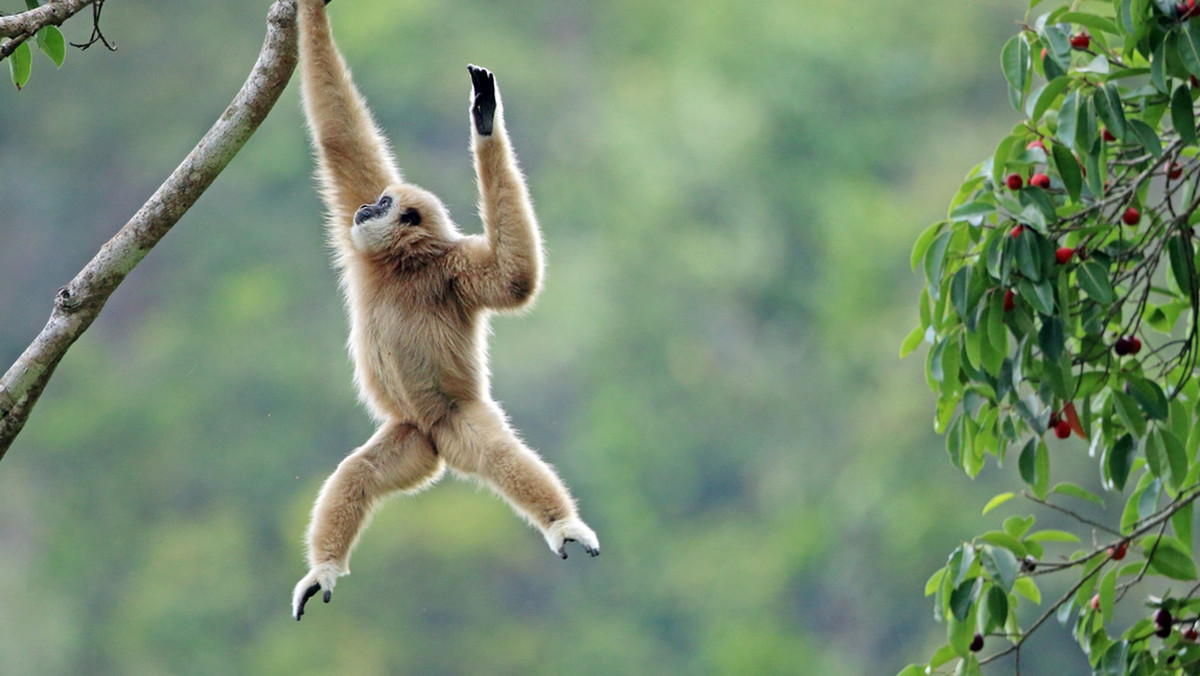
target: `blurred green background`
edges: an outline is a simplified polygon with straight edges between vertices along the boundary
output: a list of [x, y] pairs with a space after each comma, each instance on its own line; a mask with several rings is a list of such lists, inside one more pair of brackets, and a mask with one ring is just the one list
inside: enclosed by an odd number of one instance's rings
[[[990, 470], [972, 484], [952, 468], [931, 429], [933, 405], [918, 358], [897, 360], [898, 343], [915, 323], [919, 280], [907, 263], [915, 234], [942, 215], [957, 182], [1018, 119], [1006, 100], [998, 53], [1027, 6], [1016, 0], [911, 0], [868, 4], [794, 0], [652, 2], [338, 0], [330, 7], [337, 36], [409, 179], [441, 195], [465, 231], [478, 231], [467, 110], [469, 61], [494, 69], [505, 96], [509, 129], [530, 181], [550, 254], [546, 291], [531, 315], [494, 321], [494, 391], [527, 441], [558, 467], [603, 543], [602, 557], [560, 560], [496, 497], [452, 479], [417, 497], [392, 500], [376, 516], [330, 606], [316, 605], [299, 625], [288, 616], [291, 587], [305, 571], [301, 543], [309, 507], [324, 476], [373, 431], [353, 392], [342, 308], [324, 242], [295, 81], [264, 125], [209, 192], [117, 292], [95, 325], [68, 355], [0, 471], [0, 672], [19, 674], [390, 674], [892, 674], [941, 643], [922, 584], [963, 535], [980, 531], [979, 508], [1016, 469]], [[38, 53], [26, 91], [0, 91], [0, 368], [8, 367], [44, 324], [53, 296], [144, 201], [201, 136], [239, 88], [261, 46], [267, 3], [123, 1], [106, 4], [101, 27], [119, 51], [70, 49], [61, 71]], [[85, 41], [91, 28], [87, 11], [64, 26], [68, 40]], [[0, 0], [0, 12], [23, 10], [19, 0]]]

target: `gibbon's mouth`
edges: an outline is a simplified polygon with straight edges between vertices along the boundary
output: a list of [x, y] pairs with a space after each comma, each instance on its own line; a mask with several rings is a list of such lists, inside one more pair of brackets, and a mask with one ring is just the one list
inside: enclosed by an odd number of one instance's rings
[[364, 222], [377, 218], [387, 213], [391, 207], [393, 202], [391, 197], [384, 195], [374, 204], [364, 204], [356, 212], [353, 220], [355, 226], [360, 225]]

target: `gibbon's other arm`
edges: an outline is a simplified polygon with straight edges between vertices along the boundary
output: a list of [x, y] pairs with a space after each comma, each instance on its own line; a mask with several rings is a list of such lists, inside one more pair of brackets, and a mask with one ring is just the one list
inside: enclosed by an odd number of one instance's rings
[[480, 213], [485, 229], [485, 235], [467, 238], [463, 244], [469, 270], [456, 278], [460, 293], [468, 304], [499, 309], [519, 308], [531, 302], [539, 290], [542, 274], [542, 246], [540, 232], [525, 182], [504, 126], [503, 109], [493, 74], [486, 69], [470, 65], [469, 69], [473, 86], [471, 113], [473, 124], [472, 143], [480, 192]]
[[385, 139], [374, 122], [363, 98], [353, 84], [348, 67], [333, 40], [324, 0], [299, 0], [300, 56], [303, 101], [310, 131], [317, 151], [318, 177], [335, 241], [340, 245], [349, 243], [349, 231], [354, 213], [360, 205], [374, 203], [387, 186], [400, 182], [401, 178]]

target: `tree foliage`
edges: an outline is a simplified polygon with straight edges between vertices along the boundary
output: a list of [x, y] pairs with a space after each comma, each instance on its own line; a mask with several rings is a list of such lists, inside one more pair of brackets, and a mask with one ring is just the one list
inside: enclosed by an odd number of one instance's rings
[[[935, 424], [953, 464], [974, 478], [990, 458], [1016, 465], [1022, 498], [1033, 504], [1036, 513], [1014, 515], [956, 548], [924, 588], [947, 631], [946, 642], [925, 665], [912, 665], [900, 673], [979, 673], [980, 665], [1011, 655], [1019, 673], [1022, 646], [1050, 619], [1069, 630], [1097, 674], [1200, 674], [1200, 592], [1194, 554], [1194, 502], [1200, 495], [1200, 386], [1196, 376], [1198, 293], [1195, 223], [1200, 220], [1200, 166], [1195, 103], [1200, 73], [1200, 18], [1196, 3], [1126, 0], [1104, 2], [1033, 3], [1037, 12], [1002, 49], [1001, 63], [1010, 101], [1023, 117], [990, 156], [970, 170], [951, 202], [948, 215], [919, 236], [911, 260], [927, 279], [920, 297], [920, 323], [903, 343], [902, 355], [927, 341], [927, 381], [937, 397]], [[1071, 455], [1071, 435], [1087, 440], [1100, 485], [1058, 469]], [[1123, 510], [1094, 519], [1086, 515], [1090, 504], [1123, 499]], [[1049, 515], [1065, 521], [1067, 529], [1039, 529], [1034, 522]], [[1018, 496], [1016, 490], [999, 494], [984, 507], [985, 514]]]

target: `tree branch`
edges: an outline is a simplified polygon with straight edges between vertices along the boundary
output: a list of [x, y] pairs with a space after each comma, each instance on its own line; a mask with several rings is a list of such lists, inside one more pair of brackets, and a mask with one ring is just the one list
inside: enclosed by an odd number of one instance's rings
[[[47, 325], [0, 380], [0, 460], [19, 434], [44, 387], [69, 347], [94, 321], [113, 292], [135, 266], [184, 215], [234, 157], [270, 111], [289, 80], [297, 62], [295, 0], [277, 0], [269, 10], [267, 35], [255, 66], [232, 103], [194, 149], [146, 203], [95, 256], [68, 285], [59, 290]], [[85, 5], [93, 0], [69, 0], [48, 5]]]
[[42, 28], [49, 25], [59, 26], [71, 17], [89, 5], [93, 4], [96, 0], [52, 0], [34, 9], [19, 13], [0, 17], [0, 39], [11, 38], [0, 46], [0, 60], [9, 56], [17, 46], [36, 34]]

